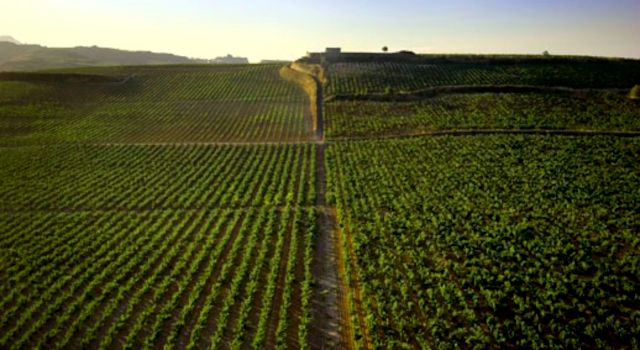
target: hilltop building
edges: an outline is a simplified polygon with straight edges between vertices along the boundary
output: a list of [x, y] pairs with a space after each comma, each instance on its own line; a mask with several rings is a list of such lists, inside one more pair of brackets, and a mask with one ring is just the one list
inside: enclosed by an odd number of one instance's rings
[[334, 62], [339, 61], [342, 54], [341, 48], [337, 47], [329, 47], [325, 49], [325, 52], [307, 52], [307, 58], [312, 61], [316, 61], [319, 62], [324, 59], [328, 61], [332, 61]]
[[345, 62], [370, 61], [397, 61], [401, 62], [422, 60], [421, 56], [417, 55], [413, 51], [404, 50], [392, 53], [352, 52], [344, 52], [340, 47], [327, 47], [324, 52], [308, 52], [306, 58], [305, 56], [302, 60], [306, 62], [315, 63], [330, 62], [328, 63]]
[[338, 60], [340, 58], [341, 52], [341, 48], [326, 48], [325, 52], [325, 56], [327, 60], [334, 61]]
[[209, 63], [216, 64], [248, 64], [249, 62], [247, 58], [243, 57], [235, 57], [230, 54], [226, 56], [221, 57], [217, 57], [214, 59], [209, 61]]

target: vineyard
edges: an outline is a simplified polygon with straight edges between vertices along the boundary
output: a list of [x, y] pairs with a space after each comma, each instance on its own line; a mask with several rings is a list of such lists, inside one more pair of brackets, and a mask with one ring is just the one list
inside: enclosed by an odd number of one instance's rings
[[[245, 142], [281, 142], [304, 141], [309, 138], [311, 122], [304, 93], [293, 84], [283, 81], [278, 74], [279, 66], [262, 66], [188, 67], [125, 67], [78, 69], [69, 72], [98, 74], [116, 77], [121, 81], [89, 83], [62, 80], [57, 82], [20, 80], [16, 81], [0, 81], [0, 145], [54, 144], [74, 142], [91, 143], [168, 143]], [[67, 71], [56, 71], [58, 75]]]
[[344, 94], [359, 95], [375, 93], [392, 93], [405, 92], [437, 86], [472, 85], [523, 85], [546, 86], [562, 86], [578, 88], [631, 88], [640, 78], [640, 64], [636, 61], [626, 62], [605, 61], [601, 62], [569, 63], [523, 63], [511, 62], [495, 64], [479, 63], [413, 63], [391, 62], [342, 62], [331, 65], [329, 71], [331, 78], [327, 91], [327, 96]]
[[314, 150], [311, 145], [286, 145], [220, 146], [198, 145], [164, 146], [134, 146], [71, 145], [55, 147], [25, 147], [0, 151], [2, 185], [0, 189], [0, 211], [6, 212], [29, 211], [94, 211], [195, 210], [206, 210], [220, 208], [238, 209], [261, 206], [313, 206], [313, 186], [311, 170]]
[[403, 135], [438, 130], [465, 129], [491, 129], [495, 128], [514, 129], [619, 130], [640, 130], [640, 105], [629, 100], [624, 93], [600, 92], [591, 92], [583, 95], [563, 94], [516, 94], [512, 93], [500, 94], [465, 94], [445, 95], [413, 102], [333, 101], [326, 103], [326, 135], [331, 138], [367, 137], [391, 135]]
[[310, 264], [316, 212], [309, 204], [315, 202], [314, 149], [311, 145], [279, 146], [67, 146], [42, 149], [32, 147], [0, 151], [2, 178], [14, 180], [2, 182], [0, 241], [2, 281], [0, 306], [0, 347], [18, 349], [28, 347], [71, 348], [139, 348], [176, 347], [187, 348], [218, 347], [225, 343], [230, 348], [277, 346], [299, 347], [305, 344], [309, 326]]
[[351, 293], [353, 323], [362, 345], [366, 345], [363, 335], [367, 333], [374, 347], [456, 348], [461, 347], [492, 348], [604, 348], [637, 348], [640, 331], [640, 279], [640, 240], [637, 233], [640, 229], [640, 168], [637, 161], [640, 145], [637, 139], [503, 136], [478, 136], [474, 137], [436, 137], [397, 141], [372, 141], [334, 144], [327, 155], [330, 184], [328, 192], [336, 203], [342, 230], [344, 250], [352, 278], [360, 280], [361, 300]]
[[[496, 58], [496, 62], [479, 62], [477, 57], [446, 56], [434, 61], [331, 62], [324, 65], [211, 65], [84, 68], [33, 73], [0, 73], [0, 349], [253, 349], [592, 348], [639, 349], [640, 326], [640, 104], [627, 98], [630, 88], [640, 80], [640, 64], [635, 60]], [[550, 135], [522, 135], [529, 130]]]

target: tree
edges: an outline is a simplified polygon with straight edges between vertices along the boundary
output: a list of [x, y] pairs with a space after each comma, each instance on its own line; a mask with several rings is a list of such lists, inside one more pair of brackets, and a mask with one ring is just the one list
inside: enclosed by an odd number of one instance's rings
[[542, 55], [545, 56], [550, 56], [550, 55], [549, 51], [545, 50]]
[[382, 51], [386, 53], [387, 51], [388, 53], [388, 47], [387, 46], [383, 46], [382, 49]]

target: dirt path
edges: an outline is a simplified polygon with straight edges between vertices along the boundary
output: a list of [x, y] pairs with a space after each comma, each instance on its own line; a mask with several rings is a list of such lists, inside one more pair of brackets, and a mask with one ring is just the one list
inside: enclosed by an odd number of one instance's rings
[[317, 145], [316, 160], [316, 182], [318, 214], [318, 233], [312, 270], [315, 280], [314, 292], [312, 297], [311, 306], [312, 319], [309, 340], [312, 349], [354, 349], [353, 336], [347, 307], [345, 309], [347, 292], [345, 282], [338, 273], [340, 262], [336, 245], [337, 225], [334, 208], [328, 207], [326, 202], [325, 145]]
[[321, 82], [315, 77], [313, 77], [316, 83], [317, 87], [316, 106], [315, 105], [316, 111], [316, 140], [320, 142], [324, 142], [324, 130], [323, 101], [324, 99], [323, 94], [323, 90]]
[[316, 92], [315, 106], [309, 106], [315, 108], [316, 124], [315, 137], [316, 145], [316, 204], [318, 213], [318, 228], [312, 270], [315, 282], [311, 301], [311, 324], [309, 332], [309, 344], [312, 349], [355, 349], [353, 332], [350, 321], [347, 296], [348, 292], [344, 274], [345, 269], [340, 254], [336, 213], [335, 207], [328, 206], [326, 200], [326, 176], [325, 153], [326, 147], [324, 133], [323, 102], [323, 87], [317, 77], [313, 77], [317, 87]]

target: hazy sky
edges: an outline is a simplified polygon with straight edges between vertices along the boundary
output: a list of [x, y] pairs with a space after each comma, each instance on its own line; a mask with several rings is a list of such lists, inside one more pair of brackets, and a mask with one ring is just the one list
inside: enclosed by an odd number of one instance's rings
[[386, 44], [392, 51], [406, 49], [427, 53], [540, 53], [545, 50], [559, 54], [578, 54], [640, 58], [640, 0], [437, 0], [319, 0], [315, 1], [265, 0], [186, 0], [180, 1], [152, 0], [0, 0], [0, 35], [10, 35], [25, 43], [37, 43], [52, 47], [90, 45], [135, 50], [149, 50], [203, 58], [210, 58], [228, 53], [249, 57], [252, 62], [262, 59], [294, 59], [310, 51], [322, 50], [327, 46], [340, 46], [349, 51], [378, 51]]

